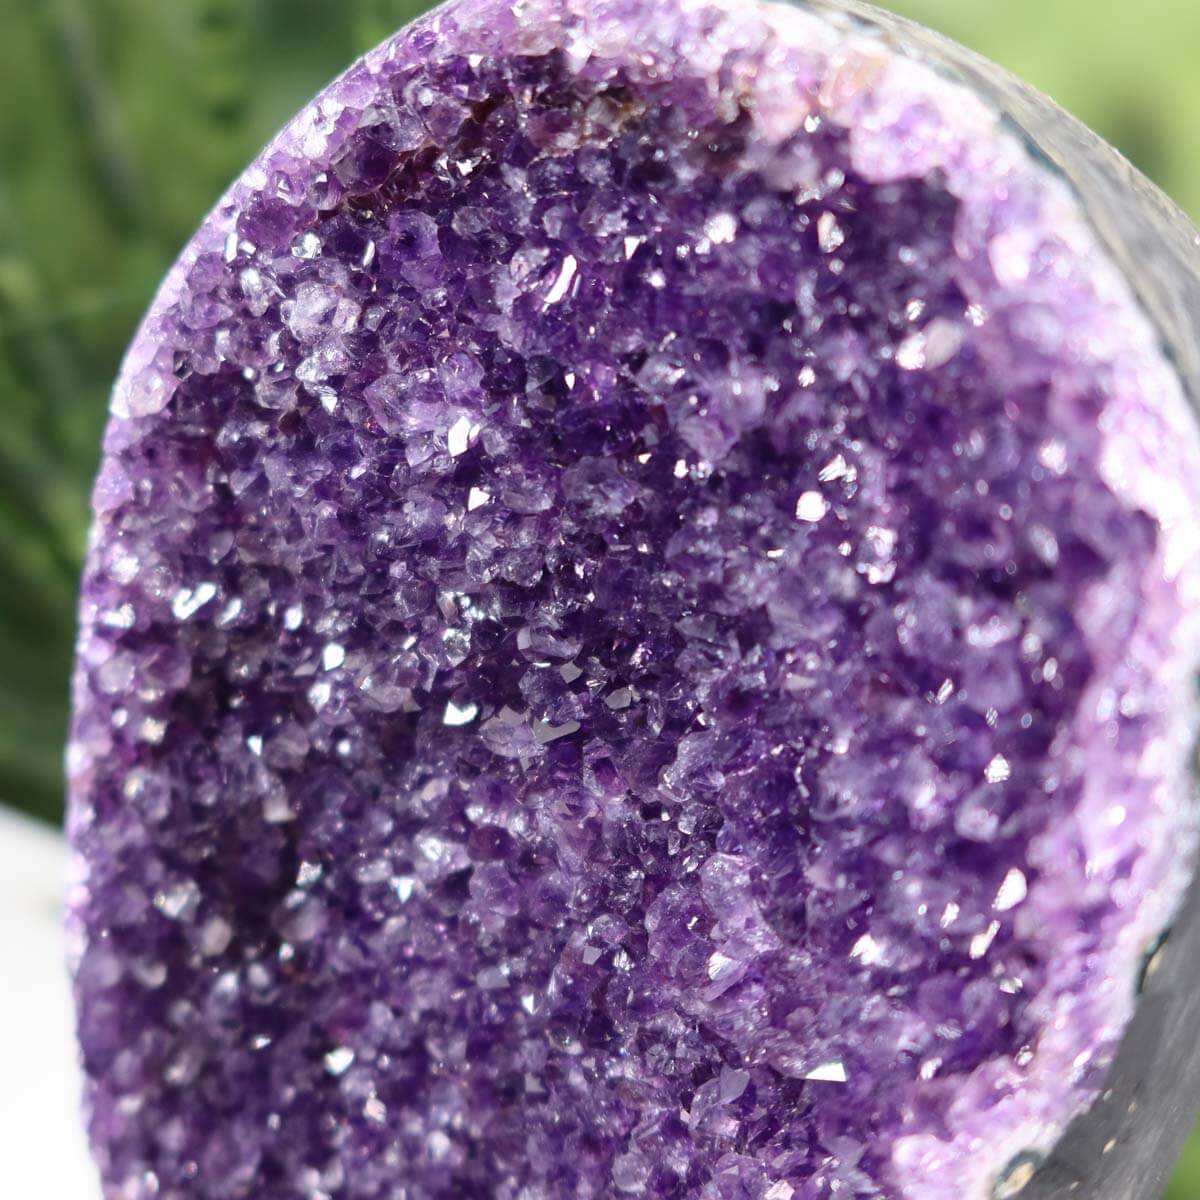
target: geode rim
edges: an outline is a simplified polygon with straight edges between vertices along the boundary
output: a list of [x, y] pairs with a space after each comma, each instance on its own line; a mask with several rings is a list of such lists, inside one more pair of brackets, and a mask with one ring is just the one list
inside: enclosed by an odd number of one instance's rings
[[92, 1134], [110, 1195], [381, 1195], [405, 1178], [421, 1197], [489, 1184], [497, 1197], [644, 1194], [784, 1200], [834, 1186], [886, 1197], [986, 1197], [1009, 1164], [1046, 1150], [1099, 1090], [1131, 1013], [1140, 964], [1190, 879], [1195, 834], [1187, 760], [1195, 731], [1197, 435], [1175, 371], [1068, 190], [977, 97], [855, 27], [773, 5], [488, 2], [443, 7], [386, 42], [303, 111], [224, 199], [170, 274], [130, 352], [114, 395], [84, 594], [71, 762], [72, 833], [82, 866], [71, 918]]

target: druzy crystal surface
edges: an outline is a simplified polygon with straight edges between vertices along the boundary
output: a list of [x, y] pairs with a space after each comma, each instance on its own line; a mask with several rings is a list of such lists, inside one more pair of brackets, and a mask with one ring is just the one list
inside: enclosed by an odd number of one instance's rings
[[135, 341], [114, 395], [84, 592], [71, 769], [76, 880], [71, 917], [90, 1133], [111, 1200], [583, 1200], [640, 1196], [703, 1200], [976, 1200], [1010, 1194], [1099, 1089], [1135, 1003], [1139, 972], [1190, 876], [1200, 450], [1175, 372], [1065, 186], [970, 92], [834, 17], [732, 0], [462, 0], [408, 28], [330, 87], [265, 151], [184, 251]]

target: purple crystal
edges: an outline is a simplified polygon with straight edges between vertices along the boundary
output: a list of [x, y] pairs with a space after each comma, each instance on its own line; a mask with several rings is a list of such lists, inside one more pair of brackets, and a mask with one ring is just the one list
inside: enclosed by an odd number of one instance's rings
[[80, 864], [71, 917], [91, 1137], [112, 1200], [659, 1197], [704, 1200], [983, 1200], [1010, 1163], [1033, 1162], [1098, 1092], [1134, 1006], [1139, 964], [1180, 900], [1195, 839], [1188, 770], [1198, 638], [1200, 445], [1174, 369], [1065, 187], [970, 91], [833, 18], [741, 0], [462, 0], [409, 27], [333, 84], [265, 151], [185, 250], [135, 341], [114, 396], [84, 592], [71, 765], [72, 833]]

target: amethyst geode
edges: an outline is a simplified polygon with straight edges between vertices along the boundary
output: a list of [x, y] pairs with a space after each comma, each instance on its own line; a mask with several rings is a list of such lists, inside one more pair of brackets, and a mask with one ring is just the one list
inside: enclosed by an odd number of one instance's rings
[[1065, 182], [974, 92], [838, 15], [722, 0], [462, 0], [411, 26], [351, 70], [299, 116], [233, 188], [180, 259], [133, 345], [114, 396], [84, 592], [71, 765], [73, 839], [81, 866], [71, 914], [91, 1138], [112, 1200], [428, 1200], [955, 1198], [1014, 1195], [1067, 1125], [1099, 1093], [1133, 1009], [1143, 959], [1176, 910], [1192, 869], [1200, 447], [1177, 371]]

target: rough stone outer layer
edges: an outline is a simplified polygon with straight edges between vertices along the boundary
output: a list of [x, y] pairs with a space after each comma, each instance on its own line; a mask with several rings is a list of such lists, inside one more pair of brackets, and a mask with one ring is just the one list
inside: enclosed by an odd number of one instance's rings
[[441, 8], [368, 56], [299, 115], [232, 189], [173, 268], [132, 347], [114, 395], [84, 590], [70, 769], [77, 872], [70, 918], [91, 1134], [109, 1198], [600, 1198], [984, 1200], [1011, 1164], [1033, 1161], [1098, 1091], [1133, 1006], [1139, 967], [1191, 874], [1199, 445], [1180, 387], [1148, 324], [1060, 184], [973, 95], [832, 17], [734, 0], [483, 0]]

